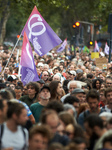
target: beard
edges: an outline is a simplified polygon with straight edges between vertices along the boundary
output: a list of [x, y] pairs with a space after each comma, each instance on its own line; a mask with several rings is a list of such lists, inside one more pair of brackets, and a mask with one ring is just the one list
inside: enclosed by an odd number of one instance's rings
[[49, 100], [50, 98], [50, 96], [41, 96], [40, 98], [44, 100]]

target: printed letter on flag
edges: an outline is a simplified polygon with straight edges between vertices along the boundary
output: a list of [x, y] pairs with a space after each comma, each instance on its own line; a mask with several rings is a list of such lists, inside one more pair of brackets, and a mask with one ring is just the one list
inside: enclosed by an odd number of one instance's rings
[[67, 38], [66, 38], [59, 48], [57, 50], [58, 53], [63, 51], [65, 48], [67, 44]]
[[43, 18], [39, 12], [38, 11], [36, 7], [37, 6], [35, 6], [29, 18], [26, 23], [25, 27], [23, 28], [22, 35], [24, 34], [24, 30], [25, 31], [30, 42], [33, 44], [35, 51], [39, 56], [43, 56], [44, 55], [56, 46], [60, 44], [62, 41], [52, 29]]
[[22, 66], [21, 71], [22, 76], [21, 79], [24, 85], [32, 81], [36, 81], [40, 80], [38, 76], [34, 62], [32, 50], [26, 34], [25, 32], [24, 35], [22, 49], [21, 58], [20, 65]]

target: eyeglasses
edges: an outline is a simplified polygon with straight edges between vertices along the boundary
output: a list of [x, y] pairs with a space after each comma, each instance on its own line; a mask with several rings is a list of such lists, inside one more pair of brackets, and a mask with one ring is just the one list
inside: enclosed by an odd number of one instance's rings
[[43, 76], [47, 76], [49, 75], [45, 75]]

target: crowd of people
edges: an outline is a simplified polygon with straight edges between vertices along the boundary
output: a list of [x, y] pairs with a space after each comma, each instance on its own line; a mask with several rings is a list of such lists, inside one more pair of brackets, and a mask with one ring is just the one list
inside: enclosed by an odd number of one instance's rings
[[[107, 58], [107, 68], [103, 69], [98, 67], [96, 64], [95, 59], [91, 59], [91, 53], [87, 53], [82, 51], [76, 51], [75, 54], [72, 52], [65, 53], [65, 51], [58, 53], [54, 49], [42, 57], [41, 57], [34, 53], [34, 58], [35, 64], [39, 78], [39, 81], [34, 82], [32, 81], [23, 86], [21, 79], [21, 74], [19, 74], [19, 66], [21, 55], [17, 55], [17, 50], [14, 51], [10, 60], [11, 50], [5, 50], [1, 44], [0, 49], [0, 117], [0, 150], [108, 150], [112, 149], [112, 62], [108, 63], [108, 56], [104, 56]], [[6, 65], [9, 60], [8, 66]]]

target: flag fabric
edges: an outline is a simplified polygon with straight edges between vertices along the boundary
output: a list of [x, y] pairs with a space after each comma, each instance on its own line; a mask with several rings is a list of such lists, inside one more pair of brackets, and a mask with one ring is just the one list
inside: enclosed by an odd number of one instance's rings
[[21, 34], [23, 35], [25, 31], [30, 42], [33, 44], [35, 52], [40, 56], [43, 56], [44, 55], [56, 46], [60, 44], [62, 41], [52, 29], [44, 19], [39, 12], [36, 7], [37, 6], [35, 6], [29, 18], [26, 23], [26, 24], [23, 29]]
[[83, 48], [83, 52], [91, 53], [90, 52], [90, 51], [87, 46], [84, 46]]
[[94, 52], [99, 52], [99, 47], [97, 41], [95, 41], [95, 45]]
[[106, 42], [104, 50], [104, 53], [107, 55], [109, 55], [109, 46], [107, 44], [107, 42]]
[[57, 48], [57, 53], [62, 52], [65, 48], [67, 44], [67, 37], [58, 49]]
[[32, 81], [36, 81], [40, 80], [38, 76], [34, 62], [32, 50], [28, 39], [26, 33], [24, 33], [23, 43], [22, 47], [21, 58], [20, 64], [21, 66], [21, 75], [22, 73], [21, 79], [23, 83], [23, 85], [24, 85]]

